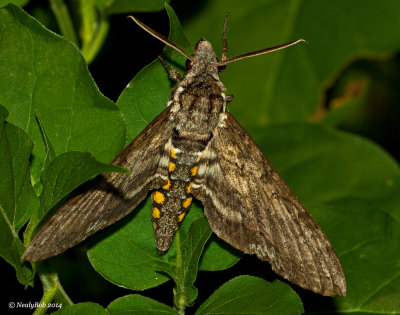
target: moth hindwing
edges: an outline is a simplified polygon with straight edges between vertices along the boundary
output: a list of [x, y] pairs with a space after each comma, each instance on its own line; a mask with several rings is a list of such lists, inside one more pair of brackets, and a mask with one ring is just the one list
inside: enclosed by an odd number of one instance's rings
[[219, 79], [219, 72], [226, 64], [240, 59], [274, 51], [293, 45], [303, 40], [297, 40], [278, 46], [229, 58], [226, 53], [226, 19], [223, 33], [224, 47], [221, 60], [218, 61], [211, 44], [203, 38], [196, 44], [193, 57], [170, 41], [132, 17], [136, 23], [157, 38], [180, 52], [188, 58], [187, 71], [183, 77], [166, 65], [171, 77], [179, 81], [172, 92], [166, 109], [147, 126], [113, 162], [130, 170], [130, 174], [106, 174], [98, 177], [86, 191], [68, 201], [41, 229], [24, 252], [23, 257], [32, 262], [41, 260], [58, 254], [82, 241], [92, 234], [122, 218], [131, 211], [152, 191], [153, 208], [152, 217], [156, 246], [160, 253], [168, 251], [175, 233], [187, 212], [194, 197], [204, 204], [204, 213], [212, 230], [222, 239], [243, 252], [257, 255], [261, 260], [268, 261], [277, 273], [292, 282], [302, 287], [324, 295], [346, 295], [346, 283], [340, 262], [330, 242], [287, 185], [247, 133], [225, 108], [228, 98], [225, 94], [225, 87]]

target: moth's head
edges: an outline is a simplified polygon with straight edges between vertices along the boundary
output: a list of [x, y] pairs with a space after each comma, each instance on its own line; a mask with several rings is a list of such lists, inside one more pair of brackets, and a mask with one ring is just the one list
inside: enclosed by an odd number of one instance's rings
[[191, 60], [187, 59], [186, 66], [187, 70], [190, 70], [199, 73], [203, 73], [218, 72], [216, 65], [218, 61], [216, 55], [212, 46], [210, 42], [203, 38], [196, 43], [194, 50], [194, 53]]

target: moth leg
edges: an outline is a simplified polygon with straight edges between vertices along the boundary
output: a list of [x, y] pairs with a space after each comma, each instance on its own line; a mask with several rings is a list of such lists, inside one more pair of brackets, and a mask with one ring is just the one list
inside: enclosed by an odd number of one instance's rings
[[234, 97], [234, 95], [227, 95], [226, 98], [226, 102], [228, 103], [232, 101], [233, 101]]
[[171, 68], [160, 55], [159, 58], [162, 63], [168, 72], [170, 78], [173, 79], [177, 80], [179, 83], [182, 79], [182, 77], [179, 72], [174, 69]]

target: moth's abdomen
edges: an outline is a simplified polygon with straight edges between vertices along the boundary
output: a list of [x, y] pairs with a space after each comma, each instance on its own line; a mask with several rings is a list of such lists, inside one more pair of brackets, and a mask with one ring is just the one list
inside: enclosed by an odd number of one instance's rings
[[154, 191], [152, 195], [153, 205], [152, 217], [153, 221], [153, 226], [156, 244], [158, 250], [161, 254], [168, 250], [172, 242], [173, 236], [184, 218], [191, 205], [193, 197], [191, 193], [192, 178], [197, 174], [197, 166], [198, 154], [193, 154], [184, 152], [179, 143], [176, 143], [177, 147], [170, 145], [169, 163], [164, 165], [168, 168], [168, 179], [163, 186]]

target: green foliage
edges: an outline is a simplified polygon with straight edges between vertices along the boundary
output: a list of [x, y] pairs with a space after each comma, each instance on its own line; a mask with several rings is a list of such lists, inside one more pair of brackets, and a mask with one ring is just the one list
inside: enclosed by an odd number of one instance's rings
[[[204, 36], [214, 44], [217, 52], [221, 50], [221, 30], [225, 10], [230, 12], [228, 27], [229, 57], [302, 37], [310, 44], [232, 64], [222, 75], [222, 81], [236, 98], [229, 106], [230, 111], [242, 123], [328, 236], [336, 250], [342, 263], [348, 284], [348, 297], [315, 300], [330, 312], [400, 313], [400, 253], [400, 170], [396, 161], [380, 147], [367, 139], [335, 129], [355, 107], [363, 111], [361, 100], [353, 97], [341, 110], [328, 109], [320, 124], [312, 124], [325, 86], [338, 75], [345, 63], [357, 56], [378, 56], [391, 54], [400, 48], [395, 36], [381, 36], [400, 31], [396, 12], [400, 11], [400, 3], [393, 1], [337, 1], [328, 3], [315, 0], [288, 3], [284, 1], [247, 2], [222, 0], [205, 2], [185, 22], [184, 29], [192, 43]], [[142, 69], [126, 87], [115, 104], [100, 93], [89, 72], [83, 54], [89, 62], [97, 54], [108, 30], [108, 15], [116, 13], [162, 10], [163, 1], [99, 1], [82, 2], [80, 9], [82, 22], [79, 37], [69, 25], [69, 14], [61, 1], [51, 1], [57, 5], [55, 13], [65, 36], [80, 43], [80, 51], [70, 42], [51, 32], [15, 5], [9, 5], [0, 10], [0, 171], [0, 256], [15, 269], [17, 280], [24, 285], [31, 285], [36, 271], [45, 287], [43, 301], [69, 301], [57, 278], [46, 270], [46, 261], [38, 266], [20, 262], [24, 246], [18, 233], [31, 217], [23, 242], [27, 245], [35, 229], [49, 211], [53, 211], [78, 186], [102, 172], [124, 171], [107, 163], [163, 109], [173, 86], [162, 64], [157, 59]], [[195, 303], [196, 314], [297, 314], [303, 311], [301, 300], [288, 284], [278, 281], [270, 282], [250, 276], [239, 276], [228, 281], [207, 298], [195, 282], [201, 270], [214, 271], [227, 269], [238, 261], [242, 255], [212, 235], [199, 203], [194, 204], [177, 233], [169, 251], [161, 257], [156, 250], [152, 232], [150, 200], [146, 200], [132, 214], [92, 238], [88, 256], [93, 268], [112, 284], [138, 291], [156, 287], [172, 279], [174, 286], [173, 308], [142, 295], [130, 294], [112, 301], [106, 308], [94, 303], [80, 303], [62, 308], [58, 313], [67, 314], [101, 313], [180, 314]], [[173, 10], [166, 5], [171, 25], [170, 39], [190, 53], [192, 49]], [[184, 57], [167, 47], [163, 53], [164, 59], [180, 71], [184, 69]], [[102, 31], [92, 28], [97, 18]], [[365, 90], [358, 97], [366, 98]], [[315, 309], [311, 303], [304, 308]]]
[[38, 113], [56, 153], [60, 154], [69, 151], [89, 151], [100, 160], [106, 162], [111, 161], [122, 148], [125, 142], [125, 127], [122, 117], [115, 104], [108, 99], [101, 95], [88, 71], [84, 60], [74, 45], [57, 35], [50, 32], [18, 8], [10, 5], [3, 9], [0, 14], [0, 26], [3, 30], [0, 45], [0, 49], [2, 56], [0, 67], [1, 76], [0, 81], [0, 103], [10, 111], [8, 121], [14, 124], [30, 135], [35, 144], [33, 151], [32, 172], [34, 183], [38, 182], [43, 163], [46, 157], [46, 152], [43, 147], [42, 136], [34, 114]]
[[98, 304], [90, 302], [85, 302], [87, 303], [80, 303], [65, 307], [64, 309], [64, 307], [56, 312], [55, 313], [55, 314], [60, 315], [70, 315], [89, 314], [96, 314], [100, 315], [104, 314], [105, 315], [109, 314], [105, 309]]
[[5, 109], [1, 107], [0, 134], [0, 173], [3, 175], [0, 184], [0, 226], [2, 231], [0, 241], [0, 256], [15, 268], [18, 280], [22, 284], [32, 284], [32, 271], [26, 263], [21, 263], [20, 258], [24, 249], [22, 242], [18, 236], [18, 232], [37, 208], [39, 207], [38, 199], [33, 190], [30, 180], [29, 160], [32, 150], [33, 144], [31, 139], [19, 128], [11, 124], [3, 122], [7, 115]]
[[[283, 1], [236, 1], [222, 0], [206, 2], [198, 13], [185, 24], [185, 32], [192, 41], [196, 41], [202, 36], [213, 43], [216, 52], [220, 52], [222, 47], [221, 34], [224, 13], [229, 11], [228, 35], [228, 57], [278, 44], [299, 38], [305, 38], [310, 45], [298, 45], [290, 49], [263, 57], [254, 58], [231, 64], [221, 77], [229, 92], [235, 94], [235, 102], [229, 108], [235, 117], [241, 117], [245, 126], [262, 126], [287, 122], [309, 121], [316, 109], [317, 104], [323, 96], [321, 87], [332, 80], [349, 60], [358, 56], [367, 56], [386, 55], [400, 49], [399, 41], [387, 34], [399, 33], [400, 21], [396, 13], [399, 8], [399, 2], [391, 0], [383, 3], [371, 0], [335, 1], [329, 3], [317, 0], [297, 1], [290, 3]], [[252, 84], [242, 84], [249, 81]]]
[[197, 311], [195, 315], [208, 314], [301, 314], [304, 310], [301, 301], [292, 289], [281, 282], [277, 281], [271, 283], [258, 278], [247, 276], [239, 276], [225, 283], [208, 298]]

